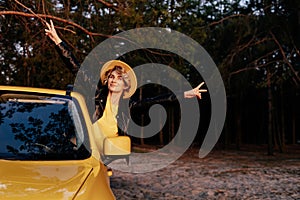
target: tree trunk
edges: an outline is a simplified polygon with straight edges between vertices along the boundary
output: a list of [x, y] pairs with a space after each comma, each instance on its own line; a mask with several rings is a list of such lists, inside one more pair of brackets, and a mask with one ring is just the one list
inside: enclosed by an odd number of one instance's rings
[[175, 135], [174, 130], [175, 132], [174, 123], [174, 109], [172, 105], [169, 109], [170, 115], [169, 119], [170, 117], [169, 131], [170, 129], [170, 138], [169, 142], [170, 141], [174, 138]]
[[[296, 118], [295, 110], [293, 108], [292, 110], [292, 144], [296, 144], [296, 122], [295, 118]], [[294, 108], [294, 105], [293, 106]]]
[[160, 123], [159, 127], [160, 125], [159, 130], [160, 130], [159, 135], [160, 145], [163, 146], [164, 144], [163, 134], [163, 130], [161, 129], [163, 129], [163, 125], [161, 121], [162, 121], [161, 117], [161, 113], [159, 116], [160, 120], [158, 121], [160, 121], [159, 125]]
[[241, 120], [242, 116], [242, 100], [243, 95], [241, 93], [241, 96], [237, 97], [237, 102], [238, 100], [237, 107], [237, 118], [236, 122], [237, 120], [236, 139], [236, 146], [237, 150], [240, 150], [241, 145], [242, 141], [242, 118]]
[[272, 118], [273, 110], [272, 112], [273, 106], [272, 101], [273, 97], [272, 97], [271, 80], [271, 75], [268, 68], [267, 74], [267, 78], [268, 94], [268, 155], [273, 155], [273, 141], [272, 124], [273, 120]]
[[[141, 132], [141, 136], [140, 141], [141, 145], [144, 145], [144, 115], [142, 115], [141, 118], [141, 127], [142, 125]], [[143, 93], [142, 87], [140, 87], [139, 90], [139, 100], [141, 101], [143, 97], [142, 95]], [[143, 73], [141, 73], [141, 79], [143, 79]]]
[[142, 125], [141, 130], [141, 136], [140, 141], [141, 145], [144, 145], [144, 116], [142, 113], [141, 120], [141, 127]]
[[292, 144], [296, 144], [296, 108], [298, 103], [296, 99], [295, 101], [296, 97], [295, 95], [296, 93], [298, 91], [293, 89], [292, 92], [293, 90], [293, 95], [291, 108], [292, 108], [291, 112], [292, 112], [291, 116], [292, 130]]
[[280, 89], [281, 105], [281, 116], [280, 114], [281, 122], [281, 134], [282, 148], [282, 152], [286, 151], [285, 150], [285, 114], [284, 103], [285, 105], [284, 100], [283, 87], [282, 85]]

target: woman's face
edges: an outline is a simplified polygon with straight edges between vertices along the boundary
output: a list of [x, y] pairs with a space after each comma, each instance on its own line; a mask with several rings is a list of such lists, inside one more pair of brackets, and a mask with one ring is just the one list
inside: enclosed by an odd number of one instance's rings
[[110, 92], [117, 93], [121, 93], [126, 89], [124, 81], [122, 75], [116, 71], [112, 71], [108, 78], [108, 88]]

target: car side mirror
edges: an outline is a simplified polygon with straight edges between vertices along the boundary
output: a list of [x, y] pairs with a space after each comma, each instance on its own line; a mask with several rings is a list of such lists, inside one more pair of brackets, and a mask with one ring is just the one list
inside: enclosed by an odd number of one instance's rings
[[100, 129], [100, 127], [97, 121], [92, 125], [92, 126], [94, 133], [94, 140], [97, 147], [101, 155], [109, 156], [120, 155], [129, 155], [131, 152], [131, 141], [130, 137], [126, 136], [107, 136], [102, 133]]
[[118, 136], [114, 137], [108, 137], [104, 138], [103, 145], [103, 152], [104, 156], [122, 156], [129, 155], [131, 152], [131, 141], [129, 137], [127, 136]]

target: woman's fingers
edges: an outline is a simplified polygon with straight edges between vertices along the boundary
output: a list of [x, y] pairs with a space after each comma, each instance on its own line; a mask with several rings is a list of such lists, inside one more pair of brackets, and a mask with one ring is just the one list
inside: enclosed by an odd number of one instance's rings
[[46, 21], [46, 25], [48, 28], [49, 29], [45, 29], [46, 35], [51, 35], [52, 34], [52, 30], [51, 25], [47, 22]]
[[201, 93], [203, 92], [207, 92], [207, 89], [200, 89], [204, 84], [204, 82], [201, 82], [194, 91], [195, 91], [195, 95], [200, 99], [202, 99]]
[[50, 25], [47, 21], [46, 24], [46, 25], [50, 31]]
[[196, 87], [198, 88], [202, 87], [204, 84], [204, 82], [202, 82]]
[[50, 20], [51, 26], [51, 28], [54, 28], [54, 25], [52, 20]]
[[201, 93], [203, 92], [207, 92], [207, 89], [200, 89], [200, 87], [204, 85], [204, 82], [201, 82], [197, 87], [191, 90], [187, 91], [184, 93], [185, 97], [185, 98], [189, 98], [198, 97], [200, 99], [202, 99]]
[[53, 32], [54, 34], [55, 30], [54, 25], [52, 20], [50, 20], [50, 25], [47, 21], [46, 24], [48, 28], [49, 29], [45, 29], [46, 32]]
[[58, 35], [56, 31], [52, 20], [50, 20], [50, 25], [47, 21], [46, 24], [47, 28], [48, 26], [48, 30], [46, 27], [45, 32], [46, 34], [56, 45], [62, 42], [62, 41]]

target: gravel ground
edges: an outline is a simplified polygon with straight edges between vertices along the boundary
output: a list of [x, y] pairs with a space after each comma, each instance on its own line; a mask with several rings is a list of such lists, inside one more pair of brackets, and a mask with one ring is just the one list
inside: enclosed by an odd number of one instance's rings
[[294, 199], [300, 199], [300, 151], [296, 151], [282, 154], [277, 153], [275, 156], [267, 156], [264, 152], [260, 152], [221, 150], [216, 150], [212, 152], [206, 157], [201, 160], [198, 156], [198, 149], [190, 149], [175, 162], [168, 166], [160, 170], [149, 173], [130, 173], [114, 170], [114, 174], [111, 179], [111, 187], [115, 195], [117, 200], [136, 199], [153, 199], [157, 200], [162, 199], [166, 200], [193, 199], [197, 200], [206, 199], [269, 199], [281, 199], [285, 200]]

